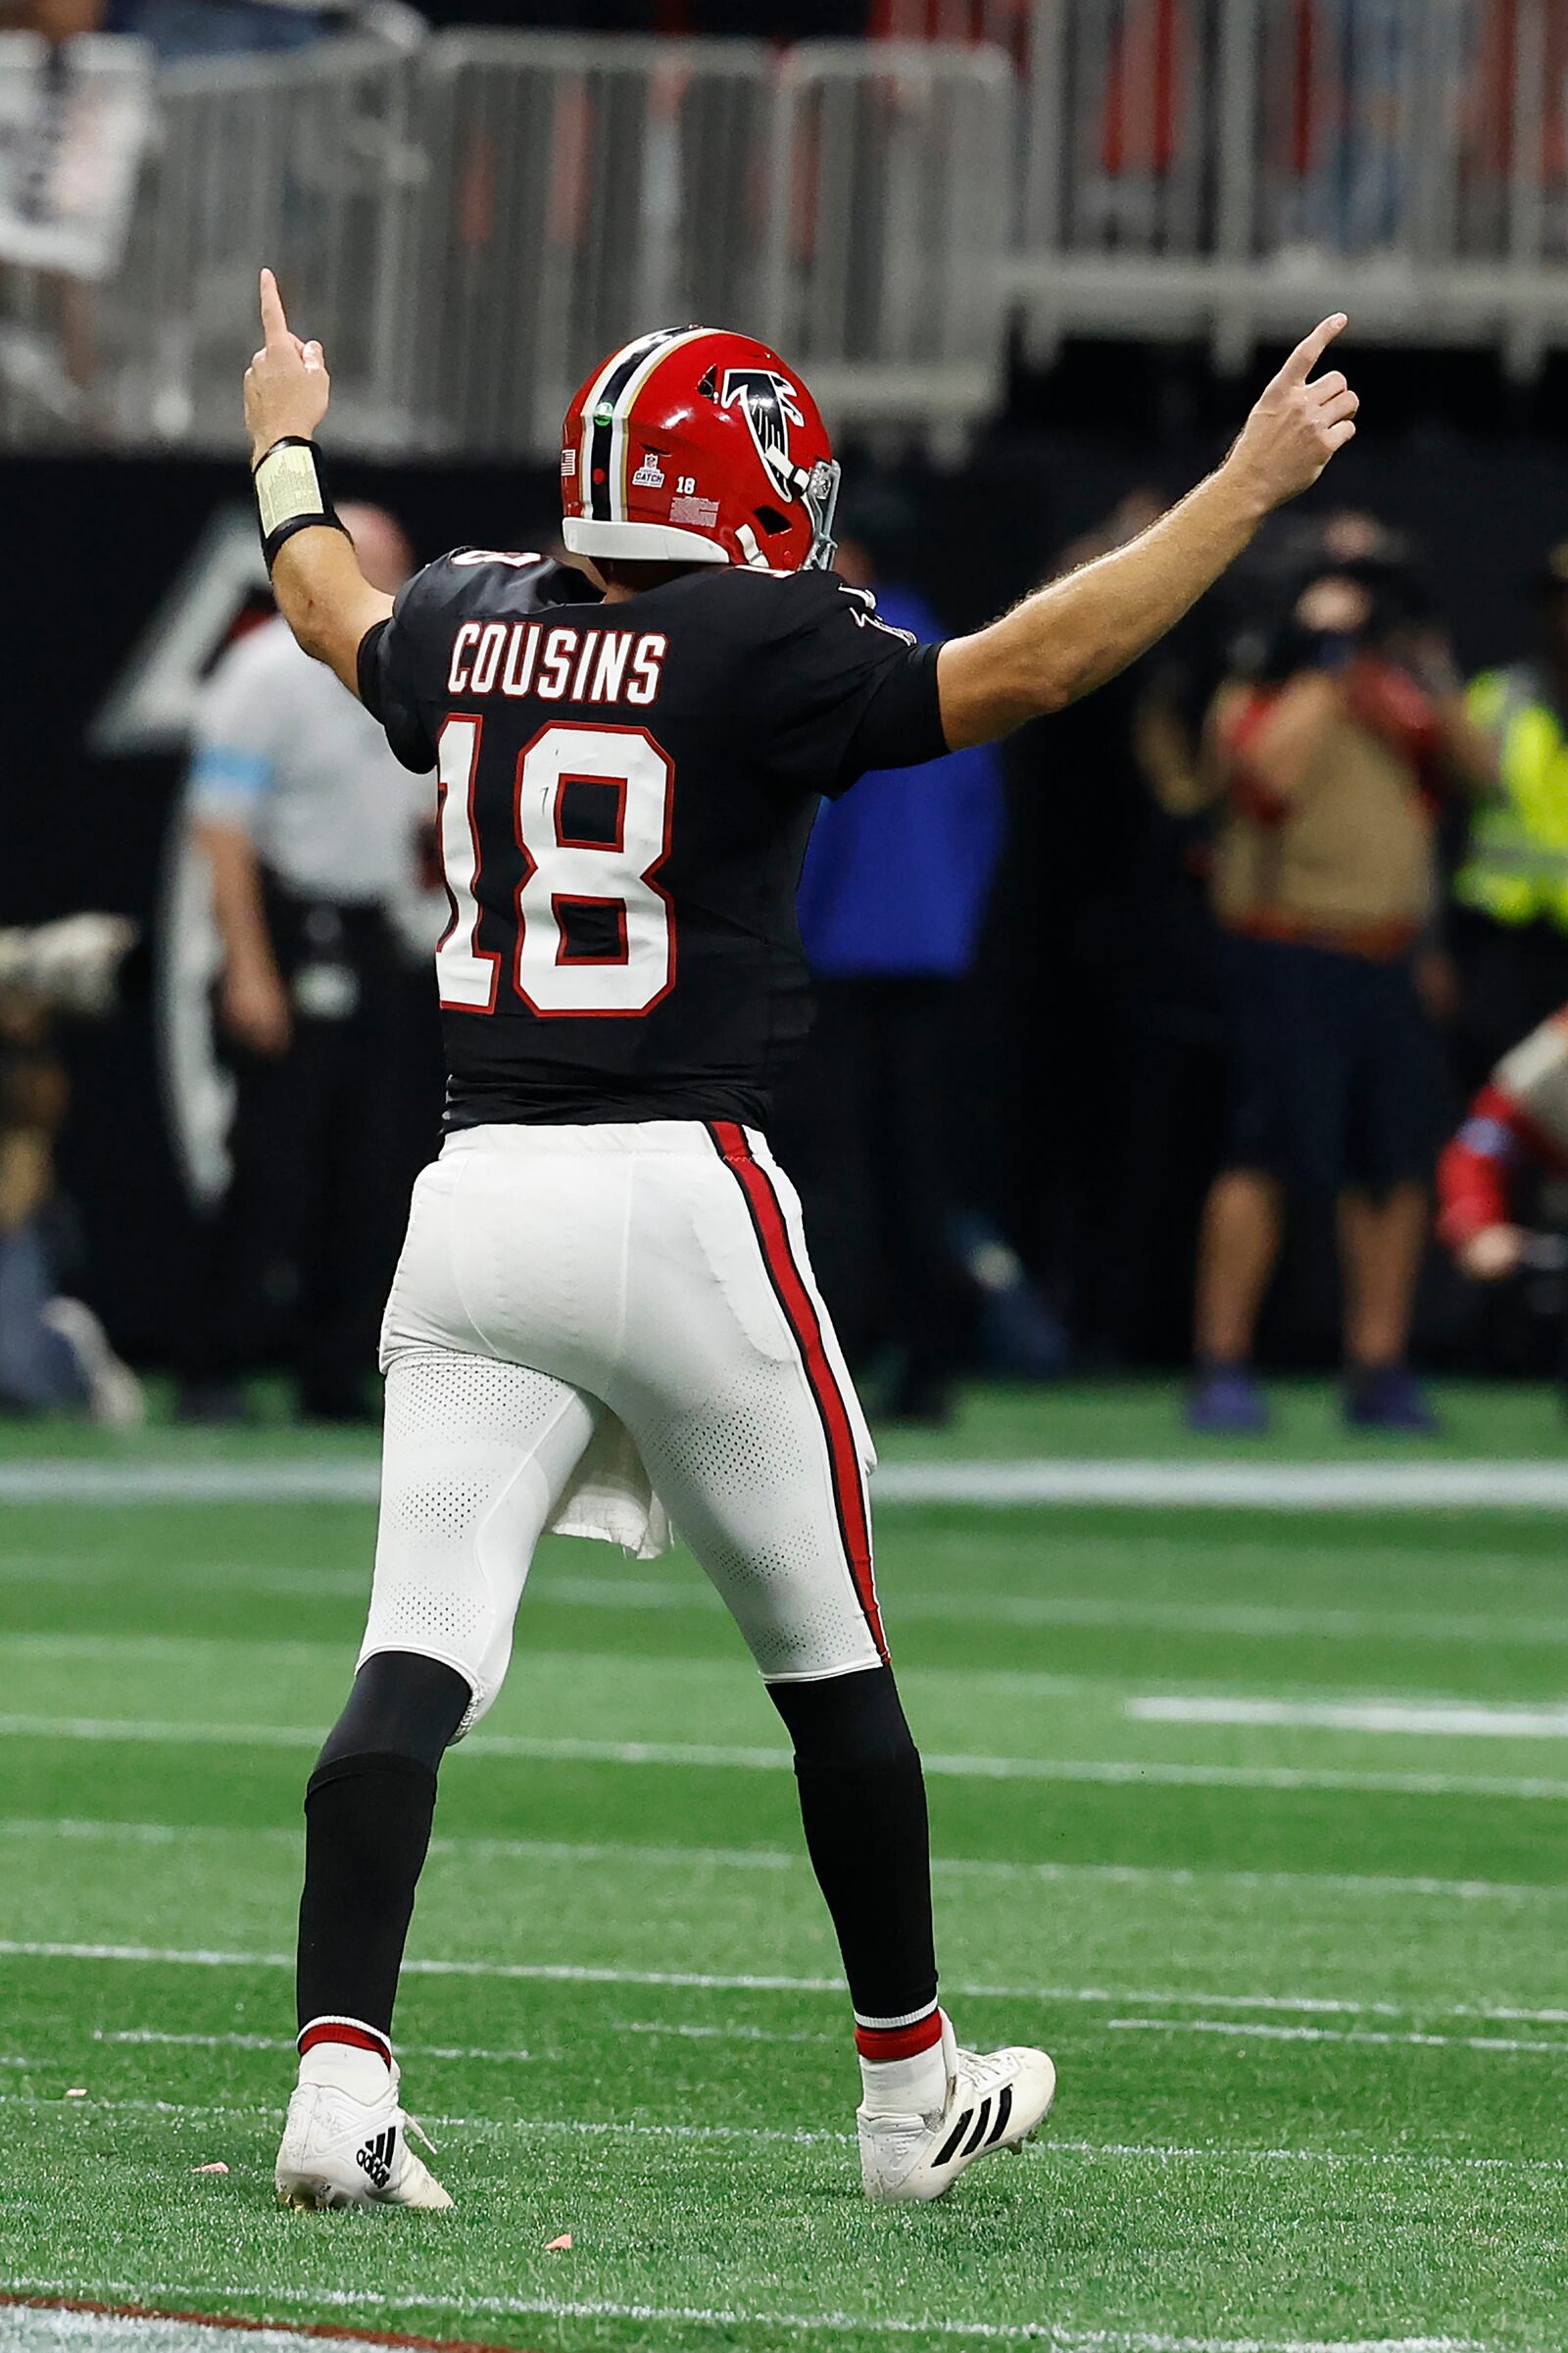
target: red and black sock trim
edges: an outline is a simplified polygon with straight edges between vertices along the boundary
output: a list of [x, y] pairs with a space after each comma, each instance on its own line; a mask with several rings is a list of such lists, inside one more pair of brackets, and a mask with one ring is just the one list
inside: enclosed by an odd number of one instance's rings
[[706, 1122], [716, 1149], [740, 1186], [772, 1288], [798, 1345], [827, 1447], [836, 1514], [853, 1582], [880, 1659], [886, 1664], [889, 1656], [875, 1591], [869, 1522], [861, 1463], [853, 1422], [824, 1342], [820, 1317], [810, 1291], [795, 1259], [783, 1209], [768, 1172], [754, 1156], [744, 1129], [733, 1121]]
[[855, 2036], [858, 2052], [862, 2058], [875, 2062], [887, 2062], [911, 2058], [935, 2046], [941, 2040], [943, 2017], [934, 2001], [930, 2010], [918, 2018], [886, 2025], [866, 2025], [857, 2015]]
[[297, 2046], [300, 2057], [318, 2045], [329, 2042], [347, 2045], [373, 2053], [390, 2067], [392, 2063], [392, 2048], [389, 2038], [379, 2031], [360, 2021], [338, 2017], [318, 2017], [309, 2022], [299, 2034]]

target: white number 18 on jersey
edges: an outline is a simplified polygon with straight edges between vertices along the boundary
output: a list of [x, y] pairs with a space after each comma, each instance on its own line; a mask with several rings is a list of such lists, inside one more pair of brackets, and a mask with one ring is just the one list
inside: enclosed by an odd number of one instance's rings
[[[544, 728], [517, 760], [513, 806], [514, 838], [528, 868], [514, 895], [516, 937], [510, 979], [519, 998], [540, 1017], [641, 1017], [667, 994], [675, 977], [675, 935], [669, 900], [654, 879], [668, 851], [673, 793], [672, 764], [646, 729], [565, 722]], [[503, 956], [478, 945], [479, 907], [476, 895], [483, 853], [473, 805], [484, 719], [459, 714], [448, 719], [438, 743], [441, 859], [454, 916], [435, 953], [442, 1008], [495, 1011]], [[604, 838], [573, 837], [564, 806], [568, 786], [608, 787], [614, 798]], [[590, 955], [572, 947], [572, 912], [594, 915], [601, 944]]]

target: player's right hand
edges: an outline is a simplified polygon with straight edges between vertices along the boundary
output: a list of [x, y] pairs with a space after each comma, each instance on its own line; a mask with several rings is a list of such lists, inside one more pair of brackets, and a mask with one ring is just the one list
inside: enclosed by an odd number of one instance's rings
[[231, 965], [224, 972], [220, 993], [220, 1014], [223, 1028], [237, 1044], [256, 1054], [274, 1059], [286, 1053], [291, 1042], [292, 1026], [288, 996], [276, 970]]
[[1313, 379], [1311, 372], [1328, 347], [1348, 322], [1345, 315], [1337, 313], [1320, 323], [1297, 348], [1257, 401], [1226, 463], [1246, 478], [1264, 507], [1270, 510], [1296, 497], [1314, 483], [1337, 451], [1354, 436], [1359, 399], [1339, 369]]
[[320, 343], [304, 342], [290, 331], [274, 273], [264, 268], [260, 280], [261, 315], [264, 332], [264, 345], [254, 355], [244, 380], [245, 414], [253, 444], [253, 462], [258, 462], [278, 440], [287, 437], [313, 438], [327, 413], [330, 385]]

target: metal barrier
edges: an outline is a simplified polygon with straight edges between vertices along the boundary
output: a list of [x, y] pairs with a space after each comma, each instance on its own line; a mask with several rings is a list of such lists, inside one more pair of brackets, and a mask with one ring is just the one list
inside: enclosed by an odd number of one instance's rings
[[279, 263], [296, 315], [329, 337], [335, 412], [345, 438], [359, 447], [397, 449], [410, 421], [388, 402], [405, 324], [407, 223], [422, 178], [422, 162], [410, 136], [413, 64], [378, 41], [333, 41], [281, 58], [233, 59], [172, 66], [160, 78], [161, 136], [135, 218], [126, 261], [106, 305], [101, 326], [107, 348], [122, 355], [111, 380], [116, 434], [231, 450], [239, 430], [238, 371], [254, 339], [256, 268], [268, 256]]
[[538, 454], [554, 449], [565, 395], [603, 353], [656, 320], [716, 319], [779, 344], [808, 372], [820, 400], [840, 422], [873, 421], [893, 432], [950, 437], [991, 411], [1000, 395], [1004, 325], [1000, 270], [1008, 227], [992, 189], [990, 159], [1012, 138], [1013, 74], [1005, 59], [992, 52], [813, 43], [778, 59], [760, 45], [466, 34], [431, 43], [420, 70], [419, 125], [428, 165], [419, 220], [405, 408], [426, 446]]
[[1001, 50], [985, 47], [823, 42], [804, 45], [784, 58], [778, 79], [781, 119], [775, 146], [769, 316], [773, 339], [801, 365], [829, 414], [844, 422], [951, 441], [995, 407], [1003, 391], [1005, 326], [1000, 276], [1010, 233], [1005, 190], [997, 188], [996, 159], [1011, 153], [1016, 104], [1013, 70]]
[[553, 448], [564, 397], [598, 356], [654, 319], [716, 319], [765, 335], [801, 361], [836, 420], [901, 438], [953, 443], [998, 402], [1009, 308], [1041, 358], [1071, 332], [1208, 336], [1225, 361], [1341, 302], [1382, 340], [1500, 342], [1521, 374], [1568, 339], [1568, 0], [887, 0], [886, 24], [919, 38], [807, 44], [781, 56], [755, 44], [470, 32], [409, 44], [403, 14], [381, 12], [398, 38], [332, 38], [287, 56], [171, 67], [158, 77], [159, 125], [122, 271], [95, 294], [106, 368], [85, 393], [49, 368], [45, 286], [10, 308], [26, 332], [0, 345], [0, 440], [75, 430], [230, 450], [258, 259], [275, 258], [299, 317], [329, 344], [337, 440], [368, 450], [540, 455]]
[[294, 314], [327, 344], [333, 369], [334, 439], [368, 450], [543, 456], [555, 447], [565, 395], [603, 353], [655, 320], [715, 319], [781, 343], [810, 370], [831, 413], [902, 434], [951, 439], [993, 408], [1001, 388], [1005, 212], [995, 187], [995, 159], [1011, 145], [1013, 70], [998, 51], [818, 43], [780, 58], [760, 44], [468, 33], [431, 39], [412, 55], [370, 40], [328, 41], [285, 58], [178, 66], [159, 77], [160, 130], [122, 268], [97, 320], [110, 362], [98, 410], [116, 439], [231, 449], [259, 259], [275, 260]]
[[1018, 42], [1026, 94], [1020, 137], [1018, 240], [1007, 273], [1039, 357], [1065, 333], [1208, 334], [1229, 362], [1318, 307], [1346, 306], [1382, 341], [1500, 342], [1515, 372], [1534, 371], [1548, 346], [1568, 341], [1562, 260], [1568, 249], [1563, 152], [1568, 84], [1568, 15], [1557, 0], [1030, 0]]
[[599, 357], [648, 325], [709, 318], [763, 332], [770, 165], [775, 104], [766, 50], [748, 44], [469, 33], [431, 43], [420, 66], [418, 123], [426, 167], [408, 279], [400, 395], [423, 446], [499, 454], [545, 454], [556, 449], [566, 396]]

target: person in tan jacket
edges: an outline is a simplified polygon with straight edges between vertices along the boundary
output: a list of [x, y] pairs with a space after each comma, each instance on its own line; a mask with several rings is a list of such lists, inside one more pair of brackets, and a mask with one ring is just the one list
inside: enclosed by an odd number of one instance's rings
[[1288, 1197], [1335, 1201], [1343, 1266], [1347, 1418], [1354, 1424], [1418, 1432], [1435, 1426], [1430, 1405], [1404, 1363], [1442, 1105], [1437, 1034], [1418, 986], [1417, 952], [1436, 907], [1436, 807], [1453, 782], [1487, 790], [1495, 770], [1490, 750], [1465, 717], [1456, 680], [1423, 648], [1422, 674], [1388, 623], [1379, 565], [1350, 564], [1319, 570], [1299, 586], [1264, 680], [1224, 684], [1208, 713], [1200, 784], [1225, 804], [1212, 868], [1213, 905], [1221, 930], [1233, 1073], [1228, 1152], [1205, 1204], [1198, 1276], [1195, 1380], [1188, 1414], [1194, 1428], [1244, 1436], [1266, 1426], [1267, 1402], [1250, 1366], [1255, 1323], [1279, 1248]]

